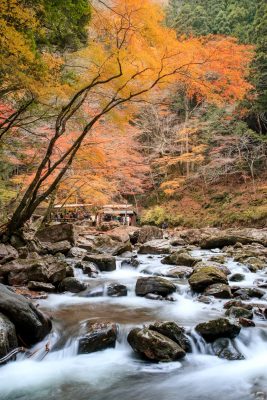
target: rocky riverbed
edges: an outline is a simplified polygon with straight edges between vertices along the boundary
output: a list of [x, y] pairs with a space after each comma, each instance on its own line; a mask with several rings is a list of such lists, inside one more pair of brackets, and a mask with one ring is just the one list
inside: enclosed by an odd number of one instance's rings
[[157, 400], [258, 399], [266, 399], [267, 389], [267, 230], [248, 229], [223, 231], [216, 229], [165, 231], [150, 226], [139, 229], [119, 227], [106, 232], [94, 232], [85, 226], [75, 227], [65, 224], [48, 227], [23, 243], [14, 237], [10, 245], [0, 244], [0, 359], [22, 345], [27, 352], [17, 354], [16, 359], [0, 365], [0, 399], [44, 400], [81, 399]]

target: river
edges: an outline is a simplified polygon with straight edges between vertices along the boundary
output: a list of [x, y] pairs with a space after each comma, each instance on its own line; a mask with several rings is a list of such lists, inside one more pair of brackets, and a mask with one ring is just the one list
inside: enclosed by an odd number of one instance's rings
[[[89, 278], [76, 268], [75, 273], [77, 277], [90, 283], [94, 282], [96, 289], [111, 281], [123, 283], [128, 289], [128, 296], [115, 298], [104, 295], [99, 297], [85, 297], [68, 293], [62, 294], [50, 294], [46, 300], [38, 300], [39, 307], [53, 317], [53, 331], [43, 342], [38, 344], [31, 350], [33, 355], [30, 359], [23, 355], [19, 356], [16, 362], [11, 362], [0, 369], [0, 399], [11, 400], [180, 400], [233, 400], [266, 399], [267, 385], [267, 322], [254, 315], [255, 328], [243, 328], [232, 344], [245, 356], [244, 360], [230, 361], [219, 358], [212, 353], [210, 345], [206, 344], [194, 331], [195, 324], [224, 315], [223, 306], [226, 300], [213, 299], [211, 305], [200, 302], [190, 290], [187, 280], [171, 279], [177, 286], [177, 291], [174, 295], [175, 301], [166, 301], [152, 300], [136, 296], [134, 290], [136, 281], [139, 276], [149, 276], [141, 271], [160, 272], [171, 267], [160, 263], [161, 256], [138, 255], [140, 263], [138, 268], [120, 266], [122, 259], [118, 258], [116, 271], [102, 273], [96, 278]], [[192, 351], [181, 362], [153, 363], [141, 360], [134, 354], [126, 339], [130, 327], [140, 326], [156, 320], [173, 320], [191, 332]], [[77, 338], [84, 332], [87, 321], [111, 321], [119, 324], [119, 334], [115, 348], [88, 354], [77, 355]], [[266, 278], [265, 270], [252, 274], [245, 265], [239, 264], [228, 257], [225, 263], [232, 273], [239, 272], [245, 275], [245, 280], [237, 284], [242, 287], [248, 287], [258, 278]], [[214, 251], [207, 251], [195, 249], [191, 254], [205, 260], [214, 255]], [[253, 302], [266, 303], [267, 294], [261, 299]]]

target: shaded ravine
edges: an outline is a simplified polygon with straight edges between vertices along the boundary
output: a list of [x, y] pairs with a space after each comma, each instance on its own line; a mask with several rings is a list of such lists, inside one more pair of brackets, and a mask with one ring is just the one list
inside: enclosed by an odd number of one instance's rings
[[[241, 332], [233, 342], [235, 346], [246, 359], [233, 362], [221, 359], [212, 354], [211, 346], [198, 336], [194, 329], [197, 323], [210, 320], [224, 315], [223, 305], [227, 300], [212, 299], [212, 303], [206, 304], [199, 301], [197, 296], [191, 292], [187, 279], [169, 279], [177, 285], [177, 291], [173, 296], [175, 301], [150, 300], [143, 297], [137, 297], [134, 290], [136, 281], [139, 276], [149, 276], [145, 272], [162, 273], [171, 266], [160, 264], [161, 256], [137, 255], [140, 262], [139, 268], [121, 267], [121, 259], [117, 260], [117, 271], [101, 273], [97, 278], [89, 278], [76, 268], [75, 274], [79, 279], [94, 283], [95, 287], [104, 287], [103, 297], [82, 297], [82, 294], [74, 295], [70, 293], [49, 295], [47, 299], [38, 301], [39, 307], [53, 317], [53, 331], [43, 342], [38, 344], [32, 349], [33, 355], [30, 360], [21, 355], [16, 362], [12, 362], [0, 368], [0, 399], [40, 400], [48, 399], [63, 400], [82, 399], [99, 400], [109, 399], [124, 400], [191, 400], [215, 400], [263, 399], [267, 390], [267, 322], [254, 315], [255, 328], [242, 328]], [[128, 333], [131, 327], [141, 326], [156, 320], [173, 320], [190, 332], [192, 351], [180, 362], [156, 363], [140, 360], [133, 352], [126, 339]], [[116, 348], [88, 354], [77, 355], [78, 337], [82, 334], [87, 321], [111, 321], [119, 324], [119, 332]], [[244, 274], [245, 280], [237, 284], [242, 287], [248, 287], [257, 279], [266, 278], [265, 270], [253, 274], [245, 266], [227, 258], [225, 264], [232, 272]], [[125, 284], [128, 289], [127, 297], [107, 297], [104, 285], [113, 281]], [[212, 251], [194, 250], [190, 253], [204, 260], [221, 253]], [[251, 303], [266, 304], [267, 295], [265, 289], [265, 296], [261, 299], [250, 299]]]

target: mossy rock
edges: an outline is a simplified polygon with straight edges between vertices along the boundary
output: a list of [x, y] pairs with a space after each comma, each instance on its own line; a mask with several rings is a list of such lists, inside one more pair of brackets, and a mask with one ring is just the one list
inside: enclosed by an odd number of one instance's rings
[[193, 291], [199, 292], [203, 292], [208, 286], [218, 283], [228, 284], [228, 281], [226, 276], [222, 271], [217, 268], [209, 266], [207, 267], [203, 267], [199, 269], [198, 269], [191, 275], [189, 279], [189, 283]]
[[195, 329], [207, 342], [212, 342], [219, 338], [234, 338], [240, 333], [241, 327], [237, 323], [226, 318], [217, 318], [219, 319], [209, 321], [207, 322], [198, 324]]

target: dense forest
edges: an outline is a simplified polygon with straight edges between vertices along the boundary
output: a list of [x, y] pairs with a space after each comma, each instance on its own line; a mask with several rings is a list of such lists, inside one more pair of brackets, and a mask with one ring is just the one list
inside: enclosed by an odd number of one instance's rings
[[[86, 0], [72, 1], [37, 1], [3, 0], [1, 4], [1, 70], [0, 171], [1, 211], [4, 222], [16, 220], [19, 229], [41, 205], [48, 207], [49, 202], [72, 201], [94, 204], [96, 208], [112, 200], [133, 202], [141, 209], [143, 222], [159, 224], [166, 220], [169, 224], [191, 226], [239, 224], [263, 224], [266, 219], [266, 146], [267, 131], [266, 54], [266, 2], [242, 0], [222, 1], [172, 0], [163, 8], [147, 1], [143, 7], [149, 11], [150, 19], [144, 14], [142, 23], [118, 3], [118, 11], [102, 2], [91, 5]], [[138, 2], [129, 2], [128, 8], [134, 13]], [[140, 25], [138, 33], [131, 37], [135, 22]]]

